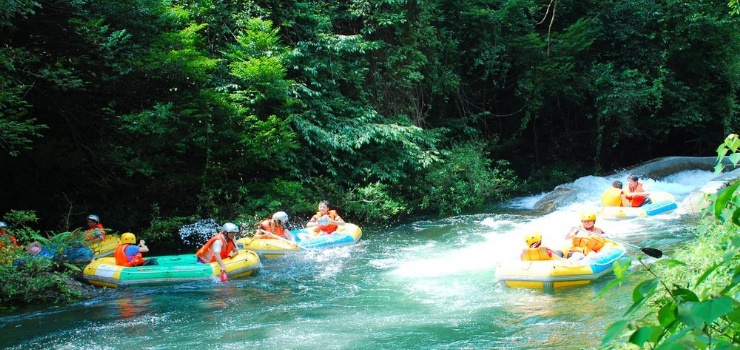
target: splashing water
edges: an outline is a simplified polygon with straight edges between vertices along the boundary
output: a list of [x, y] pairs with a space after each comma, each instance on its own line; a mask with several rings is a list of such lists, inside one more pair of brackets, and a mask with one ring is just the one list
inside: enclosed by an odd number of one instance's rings
[[213, 219], [204, 219], [188, 225], [184, 225], [179, 231], [182, 241], [189, 245], [198, 246], [206, 243], [212, 236], [218, 232], [221, 226]]

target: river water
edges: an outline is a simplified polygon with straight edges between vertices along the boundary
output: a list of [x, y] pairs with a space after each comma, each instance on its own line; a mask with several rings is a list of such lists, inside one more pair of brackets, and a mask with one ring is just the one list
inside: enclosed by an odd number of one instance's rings
[[[434, 220], [416, 221], [390, 228], [365, 227], [361, 241], [354, 246], [312, 251], [288, 257], [264, 260], [259, 275], [222, 284], [215, 281], [166, 286], [106, 290], [101, 297], [69, 305], [21, 311], [0, 317], [0, 349], [249, 349], [485, 349], [596, 348], [607, 326], [618, 319], [629, 308], [634, 281], [611, 290], [608, 297], [594, 299], [611, 279], [611, 275], [586, 286], [548, 291], [506, 288], [495, 281], [494, 272], [498, 262], [517, 258], [523, 247], [523, 234], [534, 229], [543, 233], [545, 244], [558, 244], [569, 229], [578, 223], [579, 211], [595, 202], [614, 179], [624, 179], [625, 173], [611, 178], [588, 176], [569, 184], [578, 190], [578, 199], [547, 215], [530, 209], [541, 196], [521, 198], [483, 212]], [[695, 218], [674, 213], [652, 217], [615, 221], [600, 219], [596, 225], [622, 241], [663, 250], [668, 256], [676, 246], [691, 239]], [[685, 171], [659, 181], [647, 180], [650, 189], [672, 192], [679, 200], [714, 176], [706, 171]]]

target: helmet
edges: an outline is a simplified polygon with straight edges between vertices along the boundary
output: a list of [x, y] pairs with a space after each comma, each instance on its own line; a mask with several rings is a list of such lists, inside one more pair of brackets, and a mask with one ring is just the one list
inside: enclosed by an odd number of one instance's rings
[[596, 221], [596, 216], [594, 212], [582, 212], [580, 217], [581, 221]]
[[92, 220], [96, 222], [100, 222], [100, 220], [98, 216], [94, 214], [91, 214], [87, 216], [88, 221], [89, 220]]
[[136, 242], [136, 238], [134, 234], [130, 232], [126, 232], [121, 235], [121, 240], [120, 238], [121, 243], [128, 244], [135, 244]]
[[277, 221], [284, 225], [285, 224], [288, 222], [288, 214], [282, 211], [278, 211], [280, 212], [276, 212], [272, 217], [272, 219]]
[[542, 235], [538, 232], [530, 232], [532, 233], [528, 233], [525, 237], [525, 241], [528, 247], [530, 247], [533, 243], [540, 242], [541, 242], [542, 238]]
[[238, 226], [232, 223], [225, 223], [222, 227], [222, 231], [228, 233], [238, 233], [239, 231], [239, 230]]
[[9, 226], [5, 223], [6, 222], [1, 221], [0, 222], [0, 228], [5, 228]]

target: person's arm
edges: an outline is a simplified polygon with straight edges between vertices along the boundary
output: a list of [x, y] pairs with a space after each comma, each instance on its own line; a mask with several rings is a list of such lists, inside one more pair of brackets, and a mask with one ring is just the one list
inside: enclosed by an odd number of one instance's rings
[[148, 247], [145, 245], [145, 241], [144, 240], [140, 240], [139, 245], [139, 252], [142, 253], [148, 253], [149, 251]]
[[225, 272], [226, 268], [224, 263], [221, 257], [221, 249], [223, 249], [223, 242], [220, 240], [216, 240], [212, 245], [212, 253], [215, 258], [221, 269], [221, 272]]
[[333, 223], [338, 225], [339, 226], [344, 225], [345, 223], [343, 219], [338, 215], [335, 215], [335, 216], [334, 220], [331, 220], [330, 223]]
[[306, 225], [306, 227], [313, 227], [318, 225], [318, 219], [317, 215], [313, 215], [312, 217]]

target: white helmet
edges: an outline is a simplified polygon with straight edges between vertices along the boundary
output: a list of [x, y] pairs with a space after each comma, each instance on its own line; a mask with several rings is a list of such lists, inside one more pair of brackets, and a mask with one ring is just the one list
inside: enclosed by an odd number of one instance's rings
[[0, 222], [0, 228], [5, 228], [9, 226], [5, 223], [6, 222], [1, 221]]
[[282, 211], [278, 211], [280, 212], [276, 212], [272, 217], [272, 219], [277, 221], [281, 223], [283, 225], [287, 223], [288, 221], [288, 214]]
[[232, 223], [225, 223], [222, 227], [222, 231], [228, 233], [238, 233], [239, 231], [239, 230], [238, 226]]
[[96, 222], [100, 222], [100, 220], [98, 216], [94, 214], [91, 214], [87, 216], [88, 221], [89, 220], [92, 220]]

